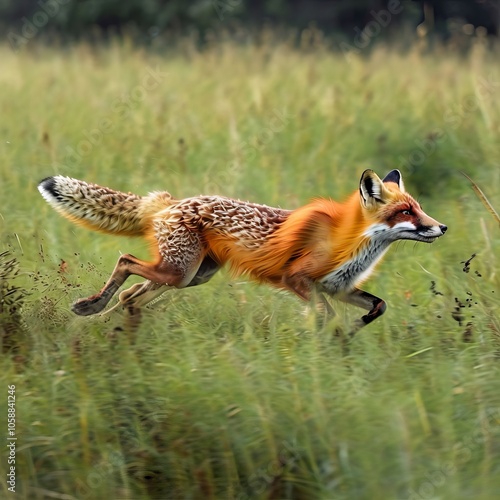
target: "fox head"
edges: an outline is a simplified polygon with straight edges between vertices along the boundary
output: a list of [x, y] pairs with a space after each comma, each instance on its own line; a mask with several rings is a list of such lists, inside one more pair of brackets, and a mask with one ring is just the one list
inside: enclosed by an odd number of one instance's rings
[[440, 223], [426, 214], [422, 209], [419, 203], [409, 194], [405, 190], [400, 170], [392, 170], [381, 180], [373, 170], [368, 169], [363, 172], [359, 188], [361, 207], [370, 223], [365, 235], [372, 237], [377, 236], [395, 241], [400, 240], [412, 240], [430, 243], [446, 232], [447, 226]]

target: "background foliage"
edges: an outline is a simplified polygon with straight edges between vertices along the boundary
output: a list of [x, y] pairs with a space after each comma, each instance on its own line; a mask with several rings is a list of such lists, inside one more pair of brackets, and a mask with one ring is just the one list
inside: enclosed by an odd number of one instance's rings
[[[469, 36], [470, 45], [462, 56], [445, 44], [430, 47], [424, 37], [409, 49], [404, 43], [333, 52], [318, 32], [309, 32], [303, 45], [275, 36], [270, 28], [256, 34], [242, 33], [238, 44], [221, 32], [200, 50], [196, 35], [183, 37], [165, 51], [137, 47], [129, 37], [111, 37], [104, 46], [82, 42], [67, 49], [41, 45], [35, 36], [15, 53], [9, 45], [0, 49], [1, 164], [0, 251], [0, 329], [3, 352], [0, 362], [0, 387], [17, 386], [17, 490], [19, 498], [284, 498], [363, 499], [496, 498], [500, 487], [500, 428], [498, 224], [485, 210], [459, 171], [466, 171], [481, 186], [494, 206], [499, 209], [500, 70], [495, 45], [479, 32]], [[46, 175], [63, 174], [137, 193], [166, 188], [178, 197], [211, 192], [294, 209], [316, 195], [341, 199], [356, 188], [362, 170], [373, 167], [381, 175], [394, 167], [402, 170], [408, 189], [421, 199], [427, 212], [450, 227], [446, 236], [433, 245], [397, 244], [366, 288], [388, 300], [387, 314], [359, 334], [346, 350], [332, 332], [360, 313], [341, 305], [338, 319], [324, 326], [293, 297], [220, 274], [200, 288], [169, 293], [145, 311], [144, 322], [134, 336], [115, 329], [124, 324], [121, 310], [103, 317], [79, 318], [70, 313], [71, 301], [99, 290], [122, 251], [147, 257], [143, 242], [90, 233], [63, 220], [38, 195], [36, 183]], [[6, 397], [1, 397], [0, 415], [7, 415]], [[7, 461], [1, 454], [0, 473], [5, 478]], [[9, 494], [2, 480], [0, 497]]]
[[105, 33], [121, 32], [134, 33], [136, 40], [149, 44], [152, 39], [174, 33], [200, 32], [204, 34], [221, 28], [221, 24], [229, 25], [234, 29], [260, 29], [266, 25], [305, 29], [312, 23], [324, 32], [340, 38], [354, 36], [356, 27], [361, 30], [373, 19], [373, 14], [388, 9], [401, 10], [384, 33], [383, 39], [407, 25], [413, 32], [418, 24], [424, 23], [436, 34], [442, 37], [454, 36], [465, 23], [485, 27], [490, 34], [498, 34], [500, 22], [500, 2], [496, 0], [449, 0], [445, 2], [430, 0], [425, 1], [391, 0], [309, 0], [305, 2], [297, 0], [196, 0], [187, 2], [180, 0], [0, 0], [0, 28], [3, 24], [6, 31], [20, 30], [28, 21], [37, 24], [37, 13], [46, 11], [51, 19], [45, 35], [57, 33], [58, 38], [92, 38], [92, 32], [97, 29]]

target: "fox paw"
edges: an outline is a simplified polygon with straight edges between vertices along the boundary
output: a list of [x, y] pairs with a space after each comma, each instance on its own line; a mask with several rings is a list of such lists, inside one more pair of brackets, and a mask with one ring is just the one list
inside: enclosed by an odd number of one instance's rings
[[77, 300], [72, 306], [72, 311], [76, 314], [82, 316], [87, 316], [92, 315], [98, 313], [103, 309], [105, 305], [100, 297], [92, 297], [90, 298]]

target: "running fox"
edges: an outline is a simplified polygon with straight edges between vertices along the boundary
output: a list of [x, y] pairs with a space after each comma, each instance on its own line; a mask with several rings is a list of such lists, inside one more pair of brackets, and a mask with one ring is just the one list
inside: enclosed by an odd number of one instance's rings
[[144, 197], [115, 191], [101, 186], [62, 176], [49, 177], [41, 181], [38, 187], [44, 199], [66, 218], [91, 229], [108, 233], [142, 237], [150, 242], [153, 253], [153, 262], [142, 261], [129, 254], [121, 255], [107, 283], [96, 295], [74, 302], [73, 311], [81, 316], [99, 313], [130, 275], [139, 275], [147, 280], [122, 292], [118, 301], [133, 311], [160, 295], [169, 287], [182, 288], [204, 284], [227, 262], [234, 275], [247, 274], [256, 281], [291, 291], [306, 301], [317, 295], [331, 312], [324, 295], [364, 308], [368, 312], [357, 321], [352, 333], [381, 316], [387, 307], [383, 300], [358, 288], [359, 284], [367, 279], [390, 245], [397, 240], [412, 240], [430, 243], [445, 233], [448, 228], [427, 215], [416, 200], [406, 193], [400, 172], [392, 169], [382, 181], [372, 170], [365, 170], [360, 179], [359, 189], [342, 203], [327, 199], [316, 199], [297, 210], [284, 210], [218, 196], [199, 196], [178, 200], [166, 192], [154, 192]]

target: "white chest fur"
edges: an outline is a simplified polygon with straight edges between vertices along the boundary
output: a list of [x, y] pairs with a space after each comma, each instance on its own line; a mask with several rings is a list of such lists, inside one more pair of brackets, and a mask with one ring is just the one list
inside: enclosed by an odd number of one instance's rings
[[368, 278], [373, 271], [377, 263], [383, 256], [387, 250], [391, 242], [381, 238], [373, 237], [362, 249], [358, 254], [328, 274], [320, 280], [320, 286], [331, 295], [349, 291], [353, 289], [357, 283], [361, 282]]

